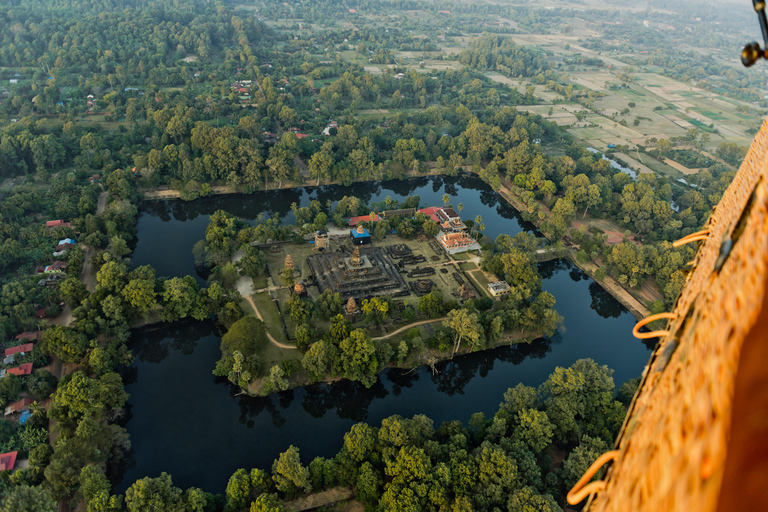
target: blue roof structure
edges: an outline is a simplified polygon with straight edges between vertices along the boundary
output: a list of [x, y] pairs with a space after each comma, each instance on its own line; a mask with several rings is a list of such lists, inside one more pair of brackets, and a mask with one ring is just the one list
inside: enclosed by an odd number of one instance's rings
[[30, 411], [26, 410], [27, 411], [23, 411], [19, 419], [19, 423], [21, 424], [25, 424], [27, 420], [31, 417], [32, 413]]
[[357, 229], [353, 230], [349, 230], [352, 237], [356, 239], [361, 238], [367, 238], [371, 237], [367, 229], [363, 228], [363, 232], [359, 233]]

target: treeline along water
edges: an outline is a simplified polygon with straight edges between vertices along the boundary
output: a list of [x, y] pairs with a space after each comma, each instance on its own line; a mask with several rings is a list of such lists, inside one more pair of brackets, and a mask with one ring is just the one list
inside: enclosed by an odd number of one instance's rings
[[515, 209], [502, 200], [491, 188], [475, 176], [459, 177], [434, 177], [397, 181], [356, 183], [350, 186], [334, 185], [260, 192], [249, 195], [220, 195], [203, 198], [190, 202], [179, 200], [152, 201], [143, 203], [140, 213], [136, 246], [132, 257], [133, 267], [148, 264], [155, 268], [158, 276], [195, 276], [201, 285], [205, 283], [195, 272], [192, 245], [204, 238], [210, 215], [221, 209], [253, 223], [261, 214], [270, 217], [276, 214], [287, 224], [293, 224], [295, 219], [290, 207], [295, 202], [301, 207], [309, 205], [312, 200], [317, 200], [325, 207], [328, 200], [336, 202], [345, 196], [354, 196], [369, 204], [383, 201], [388, 197], [400, 201], [409, 196], [420, 195], [422, 206], [443, 206], [443, 194], [450, 194], [453, 207], [463, 202], [462, 217], [470, 220], [480, 214], [486, 227], [484, 234], [493, 238], [503, 233], [512, 236], [524, 230], [535, 231], [534, 226], [522, 220]]
[[[520, 383], [539, 386], [557, 366], [569, 366], [578, 359], [588, 357], [613, 369], [616, 386], [640, 374], [649, 356], [649, 347], [630, 335], [635, 318], [599, 285], [567, 261], [554, 261], [540, 264], [544, 288], [557, 298], [556, 310], [565, 318], [560, 331], [550, 339], [472, 354], [438, 365], [438, 375], [424, 368], [408, 373], [397, 370], [385, 371], [370, 390], [353, 381], [309, 386], [265, 398], [235, 397], [231, 386], [210, 374], [219, 354], [219, 339], [212, 323], [191, 321], [165, 326], [155, 326], [134, 332], [131, 346], [137, 358], [126, 376], [131, 418], [127, 423], [135, 459], [116, 490], [123, 491], [136, 479], [168, 472], [179, 487], [198, 486], [210, 492], [223, 492], [230, 475], [239, 467], [271, 469], [272, 461], [291, 444], [299, 447], [306, 464], [315, 456], [332, 456], [340, 449], [343, 434], [355, 423], [363, 420], [376, 426], [385, 416], [425, 414], [437, 424], [456, 419], [466, 423], [473, 412], [495, 413], [506, 389]], [[486, 235], [514, 234], [528, 228], [515, 211], [476, 178], [427, 178], [417, 180], [273, 192], [244, 196], [218, 196], [193, 202], [167, 201], [146, 204], [140, 218], [134, 265], [151, 264], [161, 276], [194, 275], [191, 247], [204, 236], [209, 214], [220, 208], [250, 220], [261, 212], [276, 213], [291, 223], [290, 202], [306, 206], [310, 200], [337, 200], [351, 194], [373, 203], [389, 196], [400, 201], [409, 195], [420, 194], [423, 204], [441, 204], [445, 192], [453, 196], [453, 203], [463, 202], [465, 218], [482, 215]]]

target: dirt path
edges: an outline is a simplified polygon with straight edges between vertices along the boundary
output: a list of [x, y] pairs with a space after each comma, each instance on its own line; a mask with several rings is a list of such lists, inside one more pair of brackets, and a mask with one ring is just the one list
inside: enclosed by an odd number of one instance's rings
[[[651, 314], [650, 310], [612, 278], [607, 276], [601, 281], [595, 281], [624, 305], [636, 318], [641, 319], [646, 317]], [[593, 276], [598, 267], [592, 263], [584, 263], [576, 262], [574, 258], [575, 264]]]
[[[254, 293], [252, 279], [249, 277], [243, 277], [238, 281], [236, 286], [242, 297], [249, 302], [255, 313], [258, 319], [264, 321], [262, 316], [255, 303], [251, 298], [251, 294]], [[288, 345], [278, 342], [270, 333], [266, 332], [267, 337], [271, 343], [278, 347], [285, 349], [298, 349], [294, 346]]]
[[[144, 194], [144, 200], [150, 200], [173, 199], [180, 197], [180, 191], [172, 189], [165, 189], [159, 190], [141, 190]], [[237, 191], [227, 186], [213, 186], [211, 189], [211, 194], [214, 195], [237, 193]]]
[[[281, 348], [286, 349], [297, 349], [297, 347], [283, 344], [274, 339], [271, 334], [267, 332], [266, 334], [271, 343]], [[249, 302], [253, 309], [259, 319], [263, 321], [263, 319], [259, 311], [250, 296], [243, 297]]]
[[350, 498], [355, 495], [354, 491], [350, 488], [342, 487], [337, 487], [320, 492], [314, 493], [296, 500], [284, 503], [286, 509], [299, 511], [312, 510], [339, 502]]
[[[89, 292], [93, 293], [95, 291], [96, 277], [91, 268], [91, 258], [95, 249], [87, 247], [85, 253], [81, 278]], [[99, 196], [97, 206], [97, 215], [105, 210], [108, 196], [108, 192], [105, 191]]]
[[73, 318], [73, 314], [68, 306], [64, 306], [62, 312], [59, 316], [55, 318], [50, 320], [50, 324], [52, 325], [69, 326], [72, 322]]
[[409, 329], [416, 326], [441, 321], [449, 317], [440, 317], [442, 318], [430, 319], [424, 320], [407, 325], [396, 330], [392, 332], [380, 337], [372, 338], [374, 340], [381, 340], [386, 339], [395, 335], [401, 332]]

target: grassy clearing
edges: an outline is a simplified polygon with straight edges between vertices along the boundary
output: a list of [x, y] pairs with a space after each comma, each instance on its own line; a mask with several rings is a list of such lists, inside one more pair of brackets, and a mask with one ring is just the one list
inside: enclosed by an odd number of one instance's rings
[[259, 289], [267, 287], [267, 278], [266, 273], [262, 273], [254, 279], [253, 278], [253, 283], [254, 289]]
[[[283, 343], [287, 341], [283, 331], [279, 313], [277, 307], [269, 294], [264, 293], [253, 294], [252, 299], [261, 314], [267, 330], [273, 337], [276, 341]], [[248, 311], [252, 309], [249, 304], [246, 303], [244, 311]]]
[[472, 272], [466, 272], [465, 275], [473, 284], [478, 291], [487, 297], [491, 297], [491, 296], [488, 290], [488, 286], [489, 282], [485, 276], [481, 271], [476, 271]]
[[459, 265], [460, 269], [463, 271], [471, 271], [476, 270], [478, 269], [477, 265], [473, 262], [464, 262]]

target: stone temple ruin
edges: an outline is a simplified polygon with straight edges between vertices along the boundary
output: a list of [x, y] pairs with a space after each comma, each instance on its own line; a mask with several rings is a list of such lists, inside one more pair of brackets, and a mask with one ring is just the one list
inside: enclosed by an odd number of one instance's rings
[[376, 247], [362, 246], [355, 246], [353, 253], [339, 251], [314, 254], [306, 258], [320, 292], [330, 289], [334, 293], [339, 293], [345, 301], [351, 297], [389, 296], [394, 297], [410, 295], [410, 289], [401, 275], [396, 265], [383, 249]]

